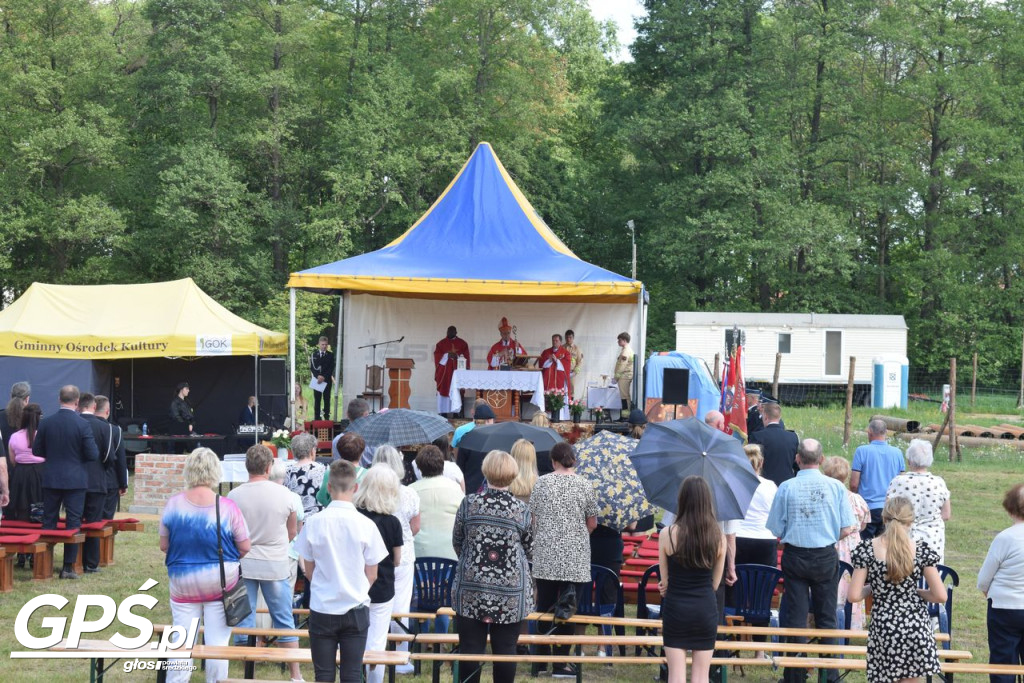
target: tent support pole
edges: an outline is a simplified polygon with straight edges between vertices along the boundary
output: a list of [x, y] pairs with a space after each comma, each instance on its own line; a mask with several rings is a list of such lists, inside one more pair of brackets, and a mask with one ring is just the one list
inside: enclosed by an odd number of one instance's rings
[[334, 374], [335, 380], [333, 388], [334, 393], [333, 402], [333, 419], [336, 423], [338, 416], [338, 398], [342, 375], [341, 371], [342, 357], [343, 329], [344, 293], [339, 295], [339, 306], [337, 326], [337, 332], [335, 348], [335, 365]]
[[644, 391], [642, 387], [644, 380], [644, 371], [646, 355], [646, 321], [645, 290], [642, 286], [638, 296], [638, 332], [637, 336], [638, 346], [638, 352], [636, 357], [638, 361], [638, 366], [634, 373], [635, 380], [633, 388], [633, 396], [634, 406], [641, 410], [645, 410], [645, 406], [641, 404]]
[[296, 416], [295, 409], [296, 409], [295, 402], [296, 398], [294, 388], [296, 383], [295, 352], [296, 312], [296, 289], [292, 287], [289, 291], [289, 380], [288, 394], [290, 397], [289, 402], [289, 411], [290, 423], [293, 430], [298, 428], [295, 421]]
[[[259, 385], [258, 386], [259, 374], [258, 367], [259, 357], [257, 353], [254, 357], [254, 396], [256, 399], [256, 404], [254, 407], [254, 421], [257, 426], [260, 424], [259, 415], [258, 391]], [[259, 435], [257, 431], [254, 431], [254, 444], [258, 443]]]

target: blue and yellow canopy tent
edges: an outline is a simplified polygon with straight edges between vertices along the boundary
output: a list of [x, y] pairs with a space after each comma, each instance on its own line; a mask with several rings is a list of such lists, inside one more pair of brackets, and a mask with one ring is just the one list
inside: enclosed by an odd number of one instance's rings
[[[497, 340], [496, 323], [505, 315], [525, 331], [519, 338], [531, 353], [539, 353], [538, 344], [549, 345], [551, 333], [564, 331], [566, 325], [588, 326], [577, 330], [577, 342], [600, 338], [607, 350], [590, 355], [596, 363], [601, 356], [614, 354], [615, 336], [624, 329], [632, 332], [642, 358], [645, 292], [642, 283], [580, 260], [540, 218], [487, 142], [481, 143], [438, 199], [406, 232], [382, 249], [291, 274], [287, 287], [291, 287], [293, 320], [296, 290], [342, 295], [338, 345], [346, 359], [343, 382], [352, 396], [362, 389], [362, 374], [372, 357], [354, 353], [363, 343], [405, 336], [404, 346], [384, 352], [427, 362], [414, 376], [413, 395], [425, 409], [433, 399], [431, 350], [449, 323], [456, 325], [472, 347], [474, 367], [483, 362], [478, 352]], [[612, 372], [611, 359], [607, 367], [595, 368], [596, 374]], [[342, 344], [342, 329], [348, 330], [348, 336]]]

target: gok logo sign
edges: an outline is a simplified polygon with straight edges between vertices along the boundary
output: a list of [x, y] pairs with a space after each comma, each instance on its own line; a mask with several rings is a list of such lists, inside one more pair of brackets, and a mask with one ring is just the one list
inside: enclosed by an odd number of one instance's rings
[[232, 355], [232, 339], [231, 335], [196, 335], [196, 356]]
[[[31, 599], [20, 610], [14, 623], [14, 633], [17, 641], [25, 650], [11, 652], [11, 659], [85, 659], [111, 656], [110, 646], [119, 650], [135, 650], [130, 655], [137, 659], [124, 663], [126, 673], [137, 669], [164, 669], [179, 668], [188, 662], [147, 661], [174, 658], [188, 658], [198, 633], [199, 619], [195, 618], [188, 627], [177, 625], [165, 628], [158, 642], [150, 642], [155, 630], [152, 621], [147, 617], [135, 612], [136, 607], [151, 611], [158, 603], [157, 597], [144, 593], [158, 584], [154, 579], [148, 579], [139, 589], [139, 593], [129, 596], [118, 605], [109, 595], [85, 594], [77, 596], [69, 622], [65, 610], [71, 601], [61, 595], [44, 594]], [[120, 629], [100, 648], [93, 642], [82, 645], [82, 635], [103, 631], [112, 625], [115, 620], [130, 632], [136, 631], [139, 635], [129, 636]], [[63, 615], [43, 617], [36, 622], [33, 617], [43, 607], [54, 608]], [[47, 632], [39, 637], [30, 632], [30, 625], [40, 627]]]

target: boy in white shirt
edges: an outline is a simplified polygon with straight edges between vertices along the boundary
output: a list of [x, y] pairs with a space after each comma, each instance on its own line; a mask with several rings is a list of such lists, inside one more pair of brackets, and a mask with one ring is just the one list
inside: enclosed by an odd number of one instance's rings
[[304, 569], [306, 576], [311, 577], [311, 593], [309, 631], [312, 658], [317, 681], [335, 681], [335, 655], [341, 649], [341, 681], [357, 683], [362, 680], [362, 660], [369, 624], [369, 588], [376, 579], [378, 563], [387, 556], [387, 551], [376, 525], [368, 518], [358, 512], [351, 501], [357, 488], [355, 467], [344, 459], [331, 463], [327, 482], [332, 502], [319, 513], [308, 520], [294, 543], [294, 550], [305, 563]]

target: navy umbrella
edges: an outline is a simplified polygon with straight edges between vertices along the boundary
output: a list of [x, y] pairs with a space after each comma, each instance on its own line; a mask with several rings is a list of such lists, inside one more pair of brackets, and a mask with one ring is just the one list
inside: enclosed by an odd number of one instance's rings
[[480, 466], [486, 454], [493, 450], [509, 451], [514, 443], [519, 439], [525, 439], [532, 442], [537, 452], [538, 470], [541, 475], [553, 471], [550, 459], [550, 451], [554, 444], [565, 440], [555, 430], [518, 422], [504, 422], [490, 425], [477, 426], [463, 436], [458, 445], [458, 464], [464, 471], [467, 493], [475, 493], [483, 481]]
[[759, 482], [738, 440], [693, 417], [648, 425], [636, 448], [630, 456], [649, 501], [675, 513], [680, 485], [687, 476], [696, 475], [704, 478], [713, 493], [718, 521], [724, 521], [743, 518]]

